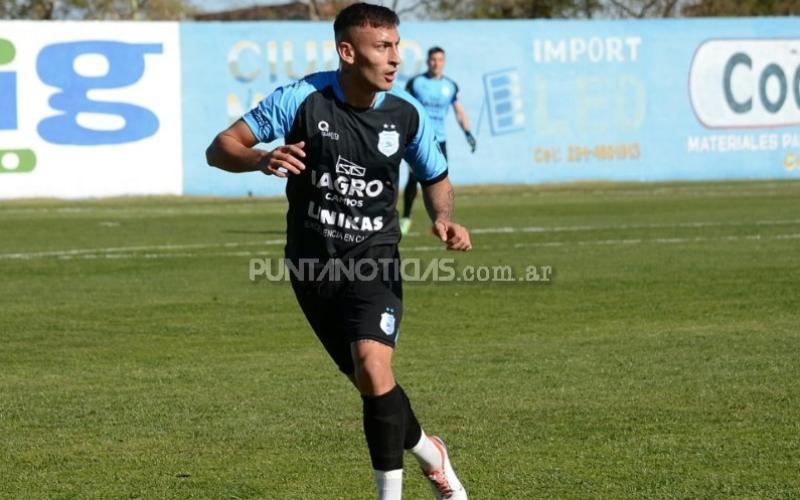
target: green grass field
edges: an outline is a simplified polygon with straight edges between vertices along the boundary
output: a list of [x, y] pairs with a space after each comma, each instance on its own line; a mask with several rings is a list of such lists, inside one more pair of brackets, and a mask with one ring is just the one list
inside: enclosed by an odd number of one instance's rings
[[[729, 183], [609, 184], [526, 187], [461, 188], [457, 195], [457, 218], [474, 230], [474, 251], [463, 256], [447, 253], [423, 230], [421, 205], [416, 210], [416, 231], [400, 245], [404, 258], [455, 257], [458, 267], [509, 265], [520, 275], [528, 266], [553, 266], [552, 283], [407, 283], [404, 321], [395, 367], [425, 429], [444, 437], [472, 499], [603, 498], [800, 498], [800, 182], [733, 182]], [[250, 257], [281, 257], [285, 202], [278, 199], [234, 199], [133, 198], [96, 201], [25, 201], [0, 203], [0, 498], [162, 498], [373, 499], [372, 471], [361, 434], [360, 398], [330, 362], [302, 317], [288, 284], [248, 280]], [[428, 499], [431, 493], [408, 455], [404, 499]]]

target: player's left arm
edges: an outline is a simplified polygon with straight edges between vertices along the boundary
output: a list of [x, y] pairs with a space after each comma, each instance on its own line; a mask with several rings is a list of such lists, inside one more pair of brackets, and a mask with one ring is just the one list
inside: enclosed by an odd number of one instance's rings
[[418, 117], [417, 130], [407, 148], [404, 157], [422, 186], [423, 197], [425, 205], [432, 222], [432, 233], [443, 241], [446, 245], [448, 250], [469, 251], [472, 247], [469, 233], [465, 227], [452, 221], [454, 202], [454, 189], [448, 177], [447, 162], [439, 146], [439, 142], [427, 113], [417, 101], [410, 102], [416, 110]]
[[454, 205], [454, 190], [448, 176], [437, 182], [423, 187], [423, 197], [426, 209], [433, 223], [432, 232], [446, 244], [448, 250], [461, 251], [469, 251], [472, 247], [469, 232], [465, 227], [453, 221], [452, 217]]
[[452, 104], [456, 119], [458, 123], [465, 135], [465, 137], [471, 149], [471, 152], [474, 153], [477, 145], [474, 137], [470, 131], [470, 125], [468, 117], [462, 104], [459, 97], [459, 93], [457, 92]]
[[462, 104], [459, 100], [453, 101], [453, 108], [457, 122], [461, 128], [465, 133], [469, 133], [470, 129], [470, 123], [468, 117]]

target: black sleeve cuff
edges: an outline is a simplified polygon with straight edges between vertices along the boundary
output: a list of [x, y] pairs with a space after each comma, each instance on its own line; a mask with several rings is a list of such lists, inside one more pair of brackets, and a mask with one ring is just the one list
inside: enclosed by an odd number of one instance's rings
[[448, 177], [448, 170], [446, 169], [445, 171], [431, 179], [425, 180], [420, 180], [420, 184], [425, 187], [435, 184], [443, 180]]

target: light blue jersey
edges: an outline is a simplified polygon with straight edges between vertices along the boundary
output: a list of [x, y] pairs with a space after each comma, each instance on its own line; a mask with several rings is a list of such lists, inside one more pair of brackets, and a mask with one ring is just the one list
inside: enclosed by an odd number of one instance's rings
[[431, 77], [427, 72], [414, 77], [407, 83], [406, 90], [420, 102], [427, 112], [433, 124], [439, 142], [444, 142], [446, 138], [445, 120], [448, 110], [459, 98], [459, 90], [457, 84], [452, 80], [445, 76], [438, 78]]

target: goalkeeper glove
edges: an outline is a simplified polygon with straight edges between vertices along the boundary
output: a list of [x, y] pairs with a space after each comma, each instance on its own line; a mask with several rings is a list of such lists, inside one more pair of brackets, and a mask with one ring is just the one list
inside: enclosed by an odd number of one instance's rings
[[474, 153], [477, 145], [476, 140], [469, 130], [465, 131], [464, 130], [465, 136], [465, 137], [471, 149], [471, 153]]

